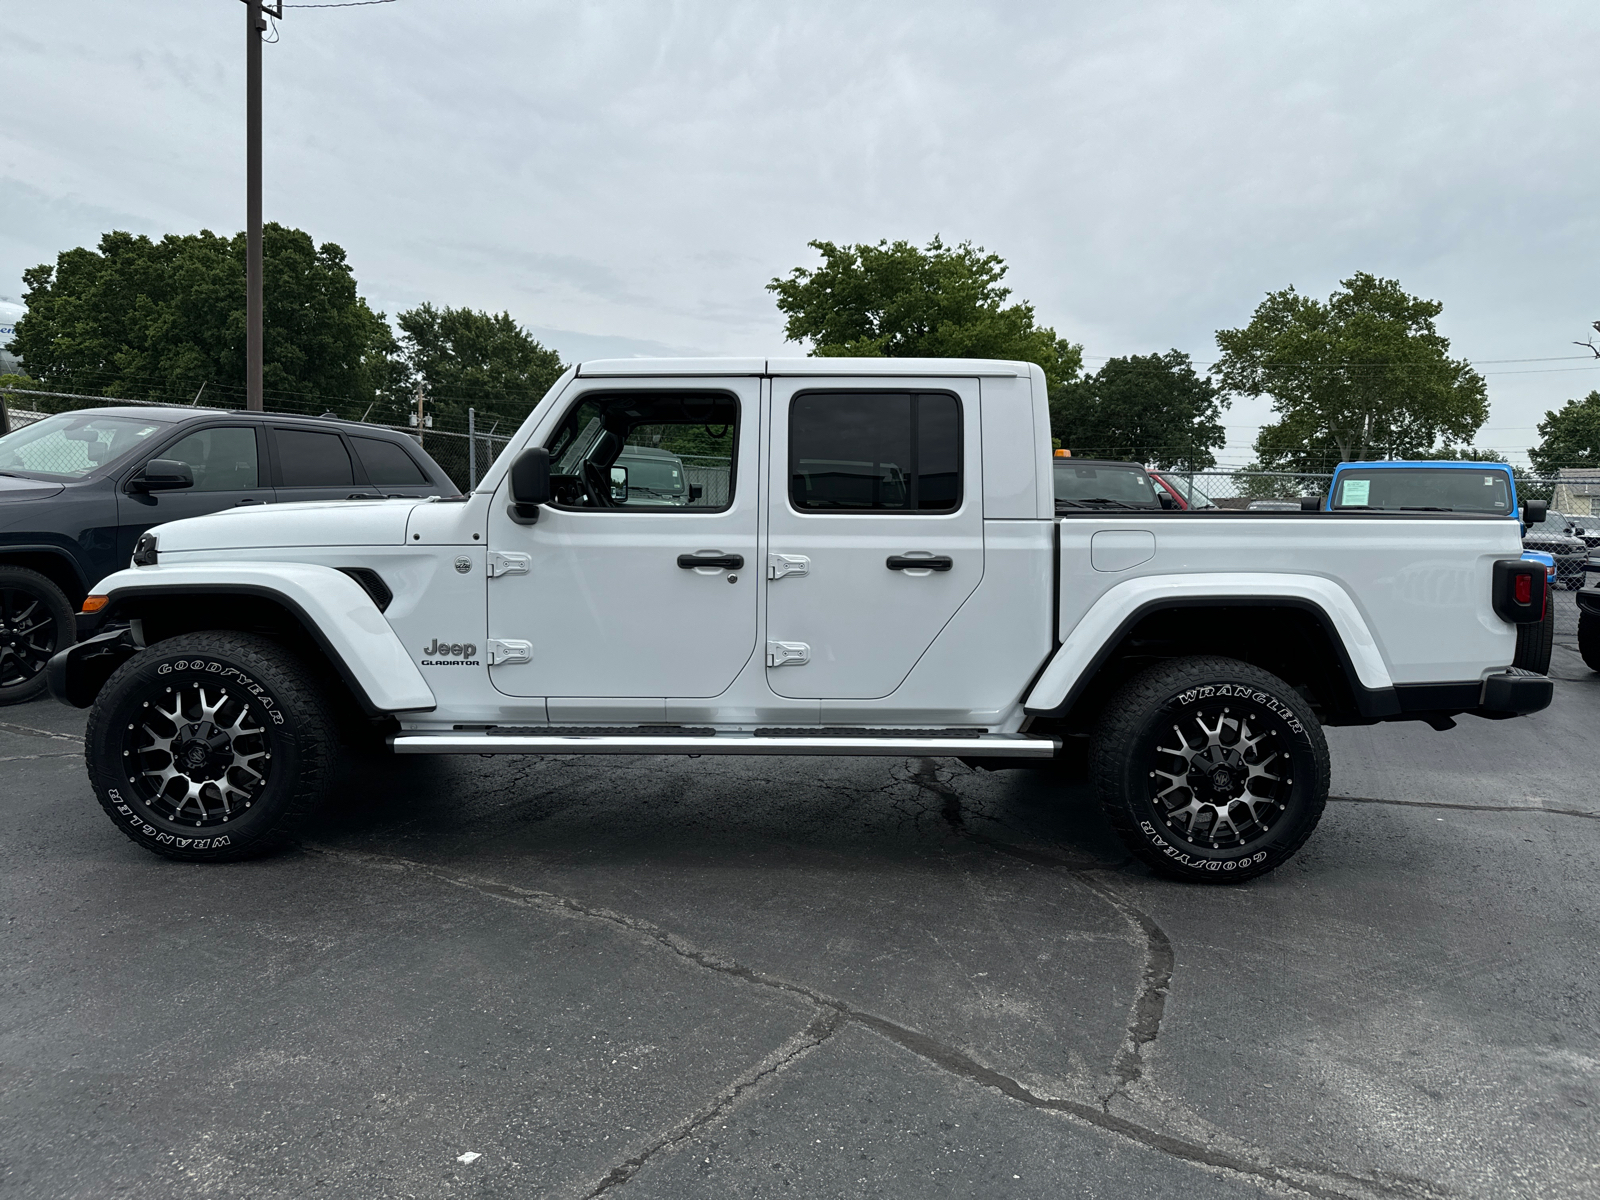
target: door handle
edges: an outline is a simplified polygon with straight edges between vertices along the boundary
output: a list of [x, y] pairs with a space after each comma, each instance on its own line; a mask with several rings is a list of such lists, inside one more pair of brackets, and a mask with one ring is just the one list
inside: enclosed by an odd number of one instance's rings
[[938, 572], [950, 571], [953, 567], [953, 559], [949, 556], [914, 557], [902, 555], [892, 555], [887, 558], [886, 565], [889, 570], [923, 569]]
[[252, 498], [247, 498], [238, 501], [236, 506], [246, 506], [250, 505], [265, 504], [264, 500]]
[[692, 569], [700, 567], [712, 567], [733, 570], [743, 569], [745, 559], [739, 554], [719, 555], [694, 555], [684, 554], [677, 557], [677, 566], [684, 569]]

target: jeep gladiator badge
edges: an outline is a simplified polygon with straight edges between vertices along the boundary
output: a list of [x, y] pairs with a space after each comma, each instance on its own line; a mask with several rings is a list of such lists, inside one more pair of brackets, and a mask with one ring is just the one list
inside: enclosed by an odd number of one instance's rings
[[432, 666], [478, 665], [475, 659], [478, 647], [471, 643], [446, 643], [435, 639], [430, 645], [422, 651], [421, 666]]

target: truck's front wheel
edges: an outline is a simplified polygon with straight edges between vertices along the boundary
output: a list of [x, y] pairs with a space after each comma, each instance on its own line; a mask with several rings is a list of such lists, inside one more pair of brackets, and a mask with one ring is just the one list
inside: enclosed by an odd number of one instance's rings
[[184, 635], [163, 641], [128, 660], [109, 678], [92, 708], [85, 736], [87, 766], [96, 795], [113, 822], [132, 840], [157, 854], [195, 862], [244, 858], [288, 845], [319, 802], [332, 768], [335, 749], [333, 723], [314, 674], [283, 646], [261, 636], [220, 631]]
[[1218, 657], [1196, 657], [1159, 664], [1132, 678], [1108, 703], [1091, 748], [1091, 776], [1108, 817], [1131, 852], [1161, 874], [1196, 882], [1236, 882], [1269, 872], [1293, 855], [1312, 833], [1323, 811], [1329, 788], [1329, 757], [1321, 727], [1303, 697], [1276, 676], [1244, 662]]

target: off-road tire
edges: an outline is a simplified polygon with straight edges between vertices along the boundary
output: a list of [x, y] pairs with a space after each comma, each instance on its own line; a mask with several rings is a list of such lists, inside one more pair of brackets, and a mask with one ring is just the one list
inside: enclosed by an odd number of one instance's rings
[[29, 701], [44, 693], [47, 684], [44, 666], [53, 654], [75, 643], [75, 614], [70, 601], [57, 585], [43, 574], [18, 566], [0, 564], [0, 707]]
[[334, 768], [337, 749], [336, 725], [316, 671], [277, 641], [253, 634], [214, 630], [167, 639], [133, 656], [112, 674], [91, 709], [85, 736], [85, 757], [92, 786], [103, 808], [126, 837], [156, 854], [187, 861], [229, 861], [255, 856], [290, 846], [323, 797]]
[[1555, 621], [1555, 600], [1553, 595], [1547, 593], [1544, 617], [1541, 621], [1517, 625], [1517, 642], [1513, 665], [1519, 668], [1547, 675], [1552, 655]]
[[1578, 648], [1585, 664], [1593, 671], [1600, 672], [1600, 617], [1580, 610], [1578, 626]]
[[1234, 883], [1274, 870], [1299, 850], [1319, 822], [1329, 791], [1329, 755], [1321, 727], [1304, 698], [1281, 679], [1258, 667], [1228, 658], [1206, 656], [1174, 660], [1151, 667], [1128, 681], [1108, 702], [1091, 745], [1090, 777], [1110, 822], [1131, 853], [1162, 875], [1191, 882]]

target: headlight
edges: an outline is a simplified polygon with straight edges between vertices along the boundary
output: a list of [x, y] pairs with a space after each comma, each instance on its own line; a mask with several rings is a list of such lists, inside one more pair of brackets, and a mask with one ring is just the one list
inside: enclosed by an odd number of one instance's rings
[[154, 533], [146, 532], [139, 537], [132, 555], [132, 565], [137, 567], [158, 565], [158, 539]]

